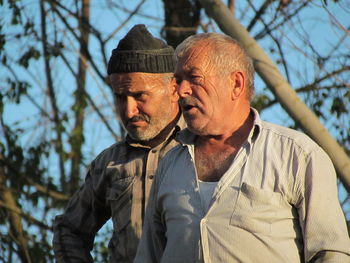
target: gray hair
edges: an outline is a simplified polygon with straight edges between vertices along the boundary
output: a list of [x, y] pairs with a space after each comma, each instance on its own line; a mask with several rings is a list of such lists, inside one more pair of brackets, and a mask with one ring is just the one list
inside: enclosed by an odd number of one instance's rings
[[232, 72], [242, 69], [246, 76], [247, 98], [251, 100], [254, 93], [254, 68], [252, 60], [244, 48], [234, 39], [227, 35], [216, 33], [203, 33], [199, 34], [193, 35], [184, 40], [175, 50], [174, 57], [175, 55], [175, 61], [184, 56], [188, 51], [196, 46], [199, 42], [203, 42], [207, 44], [211, 50], [209, 53], [209, 57], [216, 67], [217, 72], [223, 76], [226, 76]]

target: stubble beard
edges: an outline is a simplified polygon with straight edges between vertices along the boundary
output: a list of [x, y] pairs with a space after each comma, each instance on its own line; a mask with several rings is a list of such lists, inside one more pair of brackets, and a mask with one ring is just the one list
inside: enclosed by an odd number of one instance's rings
[[156, 116], [153, 118], [147, 116], [147, 120], [145, 120], [148, 124], [146, 128], [142, 129], [140, 128], [128, 127], [127, 130], [130, 137], [135, 140], [140, 141], [149, 141], [153, 139], [172, 121], [171, 119], [171, 115], [170, 111], [160, 116]]

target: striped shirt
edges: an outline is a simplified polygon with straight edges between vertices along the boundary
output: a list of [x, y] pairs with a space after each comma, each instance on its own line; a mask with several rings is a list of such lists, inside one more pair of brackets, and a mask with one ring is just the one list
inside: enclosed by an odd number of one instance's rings
[[254, 125], [247, 140], [240, 149], [230, 167], [218, 182], [211, 199], [209, 210], [205, 210], [200, 194], [194, 161], [194, 141], [196, 136], [185, 129], [178, 136], [181, 143], [169, 152], [161, 161], [153, 187], [146, 215], [144, 230], [135, 261], [137, 263], [203, 262], [207, 263], [230, 262], [258, 263], [339, 262], [350, 262], [350, 242], [344, 216], [337, 197], [336, 175], [331, 161], [322, 149], [306, 135], [296, 131], [259, 120], [259, 114], [253, 109], [255, 116]]
[[93, 262], [90, 252], [93, 247], [94, 238], [99, 229], [111, 218], [113, 222], [114, 231], [109, 244], [109, 262], [124, 263], [133, 261], [141, 234], [145, 209], [158, 162], [168, 151], [176, 145], [175, 134], [186, 125], [182, 117], [163, 143], [153, 148], [134, 142], [129, 139], [114, 145], [103, 151], [91, 164], [84, 183], [80, 189], [70, 200], [63, 215], [57, 216], [54, 223], [54, 234], [53, 245], [56, 258], [58, 262]]

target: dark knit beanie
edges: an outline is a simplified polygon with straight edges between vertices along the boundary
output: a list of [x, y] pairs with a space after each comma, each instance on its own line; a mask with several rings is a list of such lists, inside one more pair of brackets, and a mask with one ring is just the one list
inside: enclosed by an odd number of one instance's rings
[[150, 73], [168, 73], [173, 72], [175, 66], [173, 57], [174, 49], [163, 41], [157, 38], [154, 38], [148, 31], [144, 25], [140, 24], [139, 25], [135, 25], [119, 43], [116, 49], [113, 50], [108, 65], [108, 74], [117, 73], [143, 72]]

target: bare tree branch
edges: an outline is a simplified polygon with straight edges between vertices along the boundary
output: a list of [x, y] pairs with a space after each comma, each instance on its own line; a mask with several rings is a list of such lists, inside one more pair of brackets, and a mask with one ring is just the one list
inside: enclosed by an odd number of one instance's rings
[[[316, 84], [309, 84], [305, 86], [297, 89], [296, 90], [297, 93], [301, 93], [313, 91], [328, 90], [343, 89], [346, 87], [343, 85], [335, 85], [323, 86], [319, 86]], [[272, 99], [265, 102], [264, 105], [260, 105], [259, 110], [262, 111], [270, 107], [279, 102], [277, 99]]]
[[177, 1], [167, 0], [163, 0], [164, 6], [165, 24], [161, 31], [162, 37], [166, 39], [167, 43], [175, 48], [178, 45], [187, 37], [196, 33], [199, 24], [200, 18], [200, 4], [198, 0], [181, 0]]
[[[268, 31], [266, 31], [271, 38], [275, 43], [279, 51], [280, 56], [286, 75], [287, 81], [290, 82], [290, 76], [286, 61], [284, 55], [284, 53], [282, 49], [279, 41], [273, 36], [271, 31], [268, 30], [268, 25], [267, 25], [262, 17], [263, 12], [268, 6], [268, 5], [272, 3], [272, 1], [270, 0], [266, 0], [268, 1], [265, 1], [261, 8], [260, 7], [259, 11], [256, 11], [254, 6], [252, 5], [251, 1], [248, 1], [248, 2], [253, 9], [255, 10], [257, 15], [256, 15], [254, 19], [260, 20], [264, 26], [267, 30]], [[249, 29], [246, 30], [250, 31]], [[260, 11], [260, 15], [259, 13]]]
[[57, 104], [56, 95], [54, 90], [50, 64], [50, 56], [48, 52], [47, 46], [47, 42], [46, 35], [47, 37], [46, 27], [46, 23], [45, 16], [46, 16], [44, 8], [44, 1], [42, 0], [40, 2], [41, 25], [42, 41], [41, 39], [44, 56], [45, 68], [46, 79], [48, 91], [49, 96], [53, 112], [53, 116], [57, 138], [55, 142], [56, 148], [59, 158], [60, 184], [61, 182], [62, 187], [65, 185], [66, 181], [64, 166], [64, 152], [62, 140], [62, 125], [59, 114], [59, 110]]
[[[16, 201], [10, 190], [6, 187], [6, 180], [7, 176], [6, 176], [4, 167], [0, 165], [0, 202], [11, 208], [8, 212], [10, 227], [10, 233], [12, 231], [13, 239], [17, 244], [19, 248], [18, 254], [22, 261], [26, 263], [32, 263], [30, 256], [28, 248], [28, 241], [24, 232], [22, 224], [20, 215], [21, 209], [17, 206]], [[1, 126], [5, 128], [2, 117], [0, 117]], [[8, 142], [8, 136], [5, 130], [5, 138]], [[2, 155], [0, 155], [0, 162], [4, 159]]]
[[[121, 137], [117, 135], [109, 124], [107, 120], [95, 103], [88, 92], [86, 90], [85, 95], [88, 101], [97, 114], [105, 125], [108, 130], [112, 135], [115, 139], [116, 141], [120, 141], [121, 139]], [[74, 71], [67, 59], [62, 52], [60, 55], [63, 60], [73, 76], [75, 76], [77, 79], [77, 76]]]
[[86, 92], [85, 91], [85, 95], [88, 100], [88, 101], [93, 108], [96, 112], [102, 121], [105, 125], [108, 130], [112, 135], [114, 137], [116, 141], [120, 141], [123, 139], [115, 133], [104, 116], [98, 108], [97, 106], [92, 99], [90, 95]]
[[[34, 224], [41, 228], [43, 228], [46, 230], [53, 230], [49, 226], [45, 224], [41, 221], [36, 219], [30, 215], [27, 214], [17, 207], [10, 205], [7, 203], [0, 200], [0, 206], [5, 208], [10, 212], [8, 213], [13, 213], [17, 215], [17, 217], [24, 218], [29, 222]], [[24, 261], [27, 262], [32, 262], [30, 261]]]
[[[78, 21], [81, 20], [78, 15], [74, 12], [65, 7], [61, 4], [54, 0], [48, 0], [51, 5], [52, 3], [52, 10], [57, 14], [60, 19], [64, 24], [68, 30], [79, 43], [80, 39], [74, 28], [71, 27], [66, 18], [57, 8], [56, 5], [60, 6], [63, 9], [76, 18]], [[107, 40], [103, 40], [101, 35], [89, 22], [89, 21], [82, 20], [81, 23], [89, 32], [92, 32], [97, 39], [100, 45], [101, 55], [105, 65], [105, 70], [107, 67], [107, 58], [106, 58], [104, 50]], [[90, 64], [96, 73], [104, 83], [108, 85], [110, 87], [106, 77], [106, 74], [102, 72], [99, 66], [97, 66], [88, 49], [85, 52], [85, 56], [80, 59], [85, 59], [85, 60], [90, 62]]]
[[112, 32], [104, 41], [105, 43], [109, 41], [110, 39], [114, 37], [117, 32], [119, 32], [120, 29], [125, 26], [130, 19], [136, 14], [137, 14], [142, 5], [144, 4], [145, 0], [141, 0], [134, 10], [130, 13], [126, 19]]
[[23, 176], [23, 177], [28, 183], [29, 184], [35, 187], [37, 191], [56, 200], [62, 201], [66, 201], [69, 200], [69, 196], [67, 195], [62, 194], [58, 192], [50, 190], [45, 186], [42, 185], [35, 182], [30, 178]]
[[229, 9], [232, 13], [234, 16], [235, 12], [235, 0], [228, 0], [228, 4], [227, 5]]
[[[266, 11], [270, 4], [274, 2], [274, 0], [265, 0], [265, 1], [261, 6], [256, 12], [254, 18], [252, 19], [247, 27], [247, 29], [250, 33], [251, 30], [254, 26], [258, 20], [260, 20], [263, 15]], [[250, 0], [248, 2], [250, 6], [254, 8], [255, 9], [253, 5]]]
[[254, 36], [255, 39], [257, 40], [261, 39], [269, 32], [273, 31], [281, 26], [287, 22], [291, 20], [290, 19], [299, 13], [302, 9], [308, 5], [310, 1], [308, 1], [306, 0], [306, 1], [300, 4], [300, 6], [295, 9], [294, 12], [291, 13], [285, 16], [283, 20], [279, 23], [271, 27], [268, 27], [274, 23], [274, 19], [273, 18], [270, 24], [266, 29], [266, 27]]
[[71, 159], [71, 169], [69, 189], [70, 193], [73, 194], [79, 186], [80, 170], [80, 166], [82, 159], [82, 147], [84, 140], [83, 126], [84, 122], [86, 102], [85, 100], [86, 88], [86, 78], [87, 62], [86, 60], [88, 51], [89, 29], [84, 21], [89, 21], [90, 11], [90, 0], [83, 0], [82, 2], [80, 19], [79, 20], [79, 27], [80, 35], [79, 39], [80, 49], [80, 55], [78, 61], [78, 69], [77, 88], [74, 95], [75, 99], [74, 106], [73, 106], [75, 117], [75, 123], [70, 137], [71, 153], [70, 155]]

